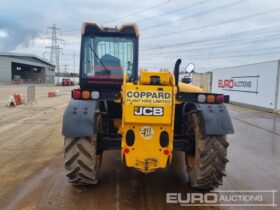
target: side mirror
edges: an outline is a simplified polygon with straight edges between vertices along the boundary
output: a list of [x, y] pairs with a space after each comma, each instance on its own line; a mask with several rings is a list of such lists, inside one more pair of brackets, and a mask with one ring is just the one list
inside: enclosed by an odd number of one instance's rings
[[195, 65], [192, 63], [191, 63], [187, 65], [185, 69], [186, 74], [187, 73], [190, 73], [195, 69]]

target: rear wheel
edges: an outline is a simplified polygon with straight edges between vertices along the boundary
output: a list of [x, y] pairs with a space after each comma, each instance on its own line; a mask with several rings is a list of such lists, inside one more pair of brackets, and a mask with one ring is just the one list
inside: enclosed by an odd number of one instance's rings
[[97, 176], [99, 169], [101, 160], [100, 156], [97, 155], [96, 150], [96, 138], [92, 137], [79, 137], [75, 138], [71, 137], [66, 137], [64, 143], [64, 155], [66, 175], [70, 183], [74, 185], [89, 185], [97, 183]]
[[223, 176], [225, 176], [225, 170], [227, 161], [228, 163], [227, 154], [227, 148], [229, 144], [226, 140], [226, 136], [222, 135], [205, 135], [202, 130], [203, 126], [202, 121], [198, 114], [192, 114], [189, 118], [187, 123], [187, 127], [188, 131], [194, 135], [195, 141], [195, 152], [194, 156], [186, 155], [186, 163], [188, 168], [188, 172], [191, 186], [195, 188], [202, 189], [207, 189], [209, 190], [222, 185]]

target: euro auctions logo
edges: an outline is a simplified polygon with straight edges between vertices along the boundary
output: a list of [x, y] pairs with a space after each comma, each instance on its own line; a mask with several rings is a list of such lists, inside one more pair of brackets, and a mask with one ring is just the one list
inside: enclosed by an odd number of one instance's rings
[[233, 88], [234, 86], [234, 80], [232, 79], [228, 80], [230, 79], [227, 79], [223, 80], [218, 80], [218, 87], [221, 88]]
[[217, 84], [218, 88], [227, 91], [248, 92], [251, 93], [258, 93], [258, 89], [259, 75], [255, 75], [257, 76], [246, 76], [236, 77], [232, 77], [228, 79], [219, 79]]
[[187, 193], [184, 195], [180, 193], [167, 193], [166, 198], [166, 203], [178, 203], [183, 206], [189, 204], [187, 205], [200, 204], [217, 204], [218, 202], [218, 194], [216, 193], [210, 192], [212, 193], [204, 193], [206, 194], [200, 193]]
[[276, 207], [279, 205], [275, 201], [277, 190], [218, 190], [213, 192], [203, 193], [166, 193], [166, 204], [178, 204], [181, 206], [222, 206], [249, 207], [247, 206], [256, 207]]
[[247, 80], [241, 81], [236, 81], [236, 82], [232, 79], [228, 80], [228, 79], [224, 80], [219, 80], [218, 83], [218, 87], [221, 88], [231, 88], [238, 87], [241, 88], [239, 87], [247, 88], [245, 87], [251, 88], [252, 86], [252, 81], [245, 81]]

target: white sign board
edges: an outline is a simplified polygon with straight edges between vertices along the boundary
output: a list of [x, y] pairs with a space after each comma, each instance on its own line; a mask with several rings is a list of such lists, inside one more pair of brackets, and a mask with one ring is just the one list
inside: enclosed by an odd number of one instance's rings
[[240, 66], [221, 69], [213, 70], [212, 89], [212, 93], [221, 93], [226, 95], [230, 95], [230, 100], [235, 102], [267, 108], [271, 109], [275, 109], [275, 94], [277, 86], [277, 81], [278, 61], [269, 62], [249, 65]]
[[258, 91], [258, 81], [260, 77], [260, 75], [252, 75], [250, 76], [236, 76], [232, 77], [229, 79], [220, 79], [218, 82], [218, 87], [222, 89], [222, 90], [233, 91], [242, 92], [246, 92], [257, 93]]

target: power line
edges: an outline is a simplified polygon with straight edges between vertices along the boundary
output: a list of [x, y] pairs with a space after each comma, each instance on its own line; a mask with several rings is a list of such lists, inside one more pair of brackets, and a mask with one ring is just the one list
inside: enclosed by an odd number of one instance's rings
[[[210, 56], [203, 58], [199, 57], [193, 58], [189, 58], [188, 56], [187, 60], [197, 60], [201, 61], [217, 59], [232, 58], [242, 58], [246, 59], [247, 57], [270, 56], [277, 56], [276, 60], [277, 58], [279, 61], [280, 52], [275, 52], [271, 53], [261, 53], [245, 54], [239, 55], [241, 54], [236, 55], [220, 56]], [[153, 64], [157, 65], [158, 63], [157, 59], [152, 59], [154, 60], [148, 60], [142, 61], [141, 60], [140, 65], [143, 65], [143, 63]], [[170, 60], [170, 56], [169, 58], [162, 58], [159, 60]], [[182, 59], [185, 60], [183, 56], [181, 56]], [[174, 57], [174, 59], [175, 61], [175, 58], [179, 58], [178, 57]], [[173, 59], [172, 61], [172, 66], [173, 64]], [[271, 57], [270, 61], [272, 59]]]
[[[232, 40], [235, 41], [230, 44], [225, 45], [225, 44], [221, 45], [217, 45], [217, 44], [207, 48], [203, 45], [204, 47], [193, 49], [187, 49], [183, 50], [182, 48], [181, 52], [189, 53], [190, 51], [190, 54], [186, 55], [187, 54], [181, 55], [179, 57], [186, 56], [190, 59], [198, 58], [202, 59], [205, 57], [207, 58], [215, 56], [225, 55], [229, 53], [222, 52], [214, 53], [217, 51], [221, 48], [225, 48], [240, 45], [245, 46], [243, 45], [256, 43], [259, 45], [264, 42], [271, 42], [275, 40], [279, 40], [280, 38], [280, 34], [278, 33], [279, 34], [275, 34], [264, 37], [260, 37], [263, 39], [258, 39], [254, 40], [250, 39], [240, 40]], [[168, 52], [161, 53], [157, 53], [153, 52], [153, 55], [164, 55], [169, 57], [160, 57], [157, 59], [166, 59], [174, 57], [178, 57], [172, 52], [168, 51]], [[278, 47], [270, 47], [268, 48], [258, 48], [260, 49], [251, 48], [250, 51], [264, 51], [280, 50], [280, 48]], [[234, 56], [231, 54], [237, 54], [239, 55], [243, 53], [248, 53], [248, 50], [241, 50], [237, 51], [231, 51], [229, 55]], [[202, 53], [206, 50], [208, 49], [215, 49], [215, 51], [210, 52], [206, 53]], [[155, 59], [155, 57], [152, 57], [148, 55], [150, 54], [145, 53], [143, 57], [146, 55], [150, 57], [146, 58], [147, 59]], [[203, 51], [198, 54], [196, 55], [191, 54], [195, 51]], [[176, 53], [180, 52], [180, 50], [176, 50], [175, 53]]]
[[214, 1], [212, 0], [204, 0], [200, 1], [200, 2], [185, 6], [186, 7], [182, 7], [168, 12], [160, 14], [161, 15], [156, 15], [151, 17], [143, 18], [138, 20], [137, 23], [147, 21], [149, 21], [154, 18], [157, 18], [168, 15], [169, 14], [170, 14], [184, 10], [192, 8], [198, 6], [202, 5], [211, 1]]
[[[188, 18], [192, 18], [194, 17], [203, 15], [214, 12], [224, 9], [232, 7], [240, 4], [243, 3], [250, 1], [251, 0], [238, 0], [238, 1], [228, 4], [220, 6], [217, 7], [206, 11], [199, 12], [193, 15], [184, 16], [174, 21], [183, 20]], [[163, 23], [147, 27], [142, 29], [142, 31], [153, 29], [160, 27], [167, 26], [173, 23], [174, 22], [170, 22], [166, 23]]]
[[[125, 15], [112, 19], [102, 22], [103, 24], [112, 22], [126, 18], [132, 16], [138, 15], [142, 13], [153, 9], [164, 5], [169, 3], [175, 0], [167, 0], [163, 2], [161, 2], [159, 3], [151, 6], [144, 9], [139, 10], [128, 14], [126, 15]], [[68, 30], [63, 31], [65, 32], [71, 32], [81, 30], [79, 29], [72, 29]]]
[[[164, 55], [173, 53], [193, 51], [203, 50], [204, 51], [210, 48], [210, 49], [220, 47], [218, 48], [223, 48], [232, 47], [232, 45], [246, 45], [254, 43], [262, 43], [271, 41], [276, 40], [278, 39], [279, 35], [277, 34], [273, 36], [273, 34], [268, 34], [271, 36], [259, 37], [252, 37], [255, 39], [249, 39], [229, 40], [232, 38], [236, 36], [243, 35], [250, 33], [258, 36], [265, 33], [278, 32], [279, 30], [279, 26], [275, 27], [276, 26], [272, 27], [264, 27], [253, 30], [249, 30], [236, 33], [225, 36], [220, 36], [216, 38], [198, 40], [189, 42], [186, 42], [168, 45], [148, 48], [140, 49], [140, 52], [149, 50], [150, 51], [144, 53], [147, 55], [151, 54], [155, 54], [154, 50], [168, 50], [168, 52], [157, 52], [158, 55]], [[198, 48], [178, 49], [176, 48], [175, 51], [170, 51], [170, 48], [174, 47], [183, 47], [195, 45], [196, 44], [203, 44], [203, 47]], [[212, 42], [214, 41], [218, 42], [218, 45]], [[221, 43], [226, 42], [226, 45]], [[69, 54], [70, 57], [73, 54]], [[270, 39], [273, 38], [275, 39]], [[211, 47], [206, 47], [209, 46]]]
[[168, 1], [161, 2], [159, 3], [146, 8], [133, 12], [126, 15], [121, 16], [113, 19], [108, 20], [103, 22], [103, 24], [106, 23], [115, 22], [115, 21], [123, 19], [129, 17], [133, 16], [138, 15], [149, 10], [152, 10], [153, 9], [169, 3], [173, 1], [174, 0], [166, 0]]
[[[211, 57], [209, 56], [202, 59], [201, 57], [193, 58], [190, 59], [188, 56], [187, 60], [191, 60], [194, 62], [195, 60], [199, 60], [200, 62], [209, 60], [213, 61], [213, 59], [227, 59], [227, 62], [229, 58], [238, 58], [238, 59], [242, 58], [246, 59], [249, 57], [254, 57], [265, 56], [265, 57], [269, 56], [270, 61], [273, 59], [278, 59], [279, 61], [280, 52], [275, 52], [273, 53], [265, 53], [249, 54], [239, 55], [225, 56], [221, 56]], [[155, 60], [146, 60], [140, 62], [140, 66], [144, 66], [149, 65], [158, 66], [159, 61]], [[174, 57], [174, 60], [171, 62], [166, 63], [165, 66], [173, 66], [177, 57]], [[214, 69], [213, 65], [209, 66], [209, 65], [207, 66], [209, 70], [209, 68]], [[166, 58], [164, 59], [160, 59], [163, 60], [171, 60], [170, 58]], [[161, 60], [161, 65], [163, 64]], [[183, 56], [179, 57], [182, 58], [182, 57]], [[183, 59], [185, 60], [184, 57]], [[259, 59], [258, 61], [260, 62]], [[248, 63], [247, 61], [246, 63]], [[155, 68], [157, 68], [156, 66]], [[236, 66], [236, 63], [235, 64]]]
[[[280, 50], [280, 49], [276, 48], [265, 48], [261, 49], [257, 49], [260, 51], [265, 50], [270, 51], [268, 52], [251, 53], [249, 52], [243, 51], [231, 53], [224, 54], [226, 53], [220, 54], [212, 54], [204, 55], [202, 56], [201, 54], [197, 55], [189, 56], [183, 55], [177, 56], [159, 57], [152, 57], [144, 60], [147, 61], [152, 61], [150, 60], [156, 61], [161, 60], [159, 61], [166, 60], [175, 59], [179, 57], [182, 58], [187, 58], [187, 60], [206, 60], [211, 59], [211, 60], [215, 59], [228, 58], [241, 58], [257, 56], [268, 56], [279, 55], [280, 57], [280, 52], [270, 52], [272, 50]], [[255, 50], [251, 50], [253, 51], [255, 52]]]
[[270, 53], [264, 52], [266, 53], [258, 53], [242, 54], [230, 55], [222, 56], [224, 55], [220, 56], [208, 56], [203, 58], [199, 57], [195, 57], [191, 58], [188, 57], [188, 59], [195, 60], [199, 59], [200, 60], [205, 59], [203, 60], [215, 59], [232, 58], [244, 58], [248, 57], [263, 56], [272, 56], [277, 55], [278, 57], [280, 56], [280, 52], [276, 52]]
[[[141, 49], [140, 48], [140, 52], [145, 51], [143, 52], [148, 51], [147, 53], [152, 52], [150, 53], [155, 53], [155, 52], [150, 50], [168, 50], [168, 52], [175, 52], [186, 51], [186, 50], [187, 49], [177, 49], [183, 47], [201, 44], [203, 44], [203, 48], [200, 49], [204, 49], [208, 48], [205, 46], [210, 46], [211, 48], [219, 46], [223, 46], [223, 42], [225, 42], [227, 47], [230, 43], [231, 43], [235, 44], [239, 42], [250, 41], [254, 41], [254, 39], [250, 38], [244, 39], [231, 39], [233, 40], [228, 39], [240, 34], [245, 34], [243, 33], [235, 33], [237, 34], [233, 34], [230, 36], [221, 36], [217, 38], [197, 40], [196, 41], [184, 42], [166, 45], [164, 46], [159, 46]], [[253, 38], [266, 38], [265, 40], [271, 41], [268, 39], [270, 38], [274, 38], [275, 36], [280, 38], [278, 33], [275, 34], [270, 32], [267, 36], [259, 36], [268, 32], [266, 31], [262, 33], [261, 33], [259, 28], [259, 30], [249, 31], [252, 32], [250, 33], [255, 32]], [[279, 32], [280, 28], [278, 26], [277, 30], [271, 31], [274, 32]], [[170, 48], [175, 48], [176, 46], [176, 51], [170, 51]], [[188, 47], [187, 51], [189, 50], [194, 50], [189, 48]], [[255, 39], [258, 41], [260, 41], [260, 39]]]
[[[167, 48], [168, 52], [170, 48], [179, 47], [181, 48], [182, 47], [190, 46], [198, 44], [201, 44], [209, 42], [216, 41], [216, 40], [220, 42], [224, 40], [226, 40], [231, 36], [236, 35], [234, 34], [232, 35], [224, 36], [220, 36], [216, 38], [205, 39], [201, 39], [193, 41], [181, 42], [174, 43], [162, 45], [148, 47], [144, 48], [140, 48], [140, 51], [146, 51], [151, 52], [152, 49], [153, 50], [166, 50]], [[178, 51], [178, 49], [175, 50]], [[154, 53], [153, 51], [152, 52]]]
[[[232, 38], [234, 38], [243, 35], [255, 35], [251, 38], [258, 38], [258, 36], [262, 35], [263, 34], [267, 34], [271, 36], [273, 32], [279, 32], [280, 27], [279, 26], [275, 26], [271, 27], [272, 26], [268, 27], [263, 27], [253, 30], [249, 30], [231, 34], [225, 36], [225, 35], [213, 38], [206, 39], [202, 39], [193, 41], [170, 44], [162, 46], [155, 46], [143, 48], [140, 49], [140, 53], [141, 52], [145, 51], [146, 54], [150, 54], [148, 53], [154, 54], [156, 49], [157, 50], [168, 50], [169, 53], [187, 51], [192, 50], [207, 49], [206, 45], [207, 46], [212, 46], [217, 47], [214, 42], [218, 42], [219, 47], [223, 42], [226, 42], [227, 44], [231, 43], [235, 44], [237, 41], [241, 41], [243, 43], [248, 40], [248, 41], [255, 41], [251, 39], [242, 39], [236, 40]], [[177, 49], [174, 51], [170, 51], [170, 48], [187, 47], [194, 45], [198, 45], [199, 44], [203, 44], [203, 48], [195, 49]], [[63, 53], [63, 55], [67, 55], [72, 57], [72, 54]], [[165, 52], [160, 52], [156, 54], [165, 54]], [[261, 37], [259, 38], [264, 38], [265, 37]], [[228, 45], [231, 46], [233, 45]]]
[[[238, 50], [236, 51], [232, 51], [228, 53], [209, 53], [189, 55], [180, 55], [180, 57], [188, 57], [188, 59], [198, 58], [202, 58], [201, 59], [210, 57], [212, 58], [218, 56], [231, 56], [240, 55], [238, 56], [246, 55], [248, 54], [248, 50]], [[280, 49], [279, 47], [267, 47], [269, 48], [264, 48], [250, 49], [249, 51], [253, 52], [260, 51], [269, 51], [269, 52], [273, 50], [277, 50], [279, 51]], [[174, 57], [179, 57], [174, 55], [173, 56], [163, 57], [150, 57], [150, 59], [166, 59]], [[280, 52], [277, 53], [279, 53], [280, 55]], [[274, 53], [276, 53], [275, 51]]]
[[[214, 52], [211, 52], [207, 53], [203, 53], [205, 54], [200, 53], [196, 55], [189, 54], [185, 55], [187, 54], [174, 55], [175, 54], [169, 55], [163, 55], [168, 57], [160, 57], [158, 58], [163, 59], [167, 60], [169, 58], [186, 57], [189, 59], [193, 59], [198, 58], [196, 59], [200, 58], [200, 59], [212, 57], [213, 59], [213, 55], [219, 56], [222, 55], [224, 56], [227, 53], [223, 52], [216, 53]], [[254, 43], [258, 43], [258, 44], [264, 41], [272, 41], [278, 39], [279, 41], [280, 37], [279, 34], [277, 37], [276, 35], [274, 39], [268, 38], [265, 40], [257, 40], [253, 42], [250, 42], [250, 44]], [[254, 49], [253, 47], [251, 51], [255, 51], [268, 50], [266, 51], [274, 50], [278, 50], [278, 47], [269, 47], [271, 48]], [[242, 51], [236, 51], [232, 53], [238, 53], [239, 56], [242, 53], [249, 53], [245, 50], [240, 50]], [[145, 59], [152, 59], [156, 57], [149, 56], [149, 57]], [[244, 45], [249, 43], [238, 43]], [[230, 45], [228, 46], [223, 46], [226, 47], [231, 47]], [[235, 46], [237, 44], [236, 42]], [[189, 51], [184, 51], [187, 52]], [[145, 55], [147, 54], [143, 54]], [[156, 55], [158, 55], [157, 53]], [[144, 57], [146, 56], [142, 56]], [[215, 48], [216, 50], [216, 47]], [[279, 49], [280, 51], [280, 48]]]
[[235, 18], [223, 21], [216, 23], [193, 28], [176, 31], [175, 31], [168, 33], [164, 33], [159, 35], [155, 35], [147, 37], [144, 37], [140, 40], [147, 40], [156, 38], [165, 37], [169, 36], [183, 33], [188, 32], [200, 30], [209, 28], [222, 25], [229, 23], [235, 22], [237, 21], [246, 20], [252, 18], [261, 16], [269, 14], [276, 13], [280, 11], [280, 8], [272, 10], [271, 10], [246, 16]]

